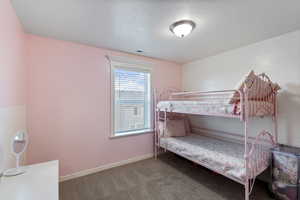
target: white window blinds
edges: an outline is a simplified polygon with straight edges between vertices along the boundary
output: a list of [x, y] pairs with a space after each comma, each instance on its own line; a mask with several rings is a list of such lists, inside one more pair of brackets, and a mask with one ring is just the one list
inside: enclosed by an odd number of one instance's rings
[[146, 70], [116, 67], [115, 66], [113, 71], [114, 105], [114, 135], [125, 135], [131, 132], [137, 132], [149, 129], [151, 128], [151, 99], [150, 72]]

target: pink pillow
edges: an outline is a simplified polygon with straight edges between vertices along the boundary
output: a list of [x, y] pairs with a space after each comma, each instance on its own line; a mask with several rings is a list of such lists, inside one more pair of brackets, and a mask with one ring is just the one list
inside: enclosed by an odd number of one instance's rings
[[185, 127], [186, 135], [190, 134], [191, 132], [190, 119], [189, 121], [188, 117], [186, 117], [182, 120], [184, 120]]
[[186, 124], [184, 119], [178, 119], [174, 120], [167, 120], [166, 127], [164, 134], [163, 135], [164, 122], [162, 121], [159, 122], [158, 126], [159, 126], [158, 128], [160, 132], [160, 136], [169, 137], [179, 137], [186, 136]]
[[161, 136], [162, 138], [163, 134], [164, 126], [164, 122], [162, 121], [158, 121], [158, 126], [159, 136]]
[[179, 137], [186, 136], [186, 134], [185, 123], [183, 119], [178, 119], [180, 120], [168, 120], [166, 124], [165, 136], [168, 137]]

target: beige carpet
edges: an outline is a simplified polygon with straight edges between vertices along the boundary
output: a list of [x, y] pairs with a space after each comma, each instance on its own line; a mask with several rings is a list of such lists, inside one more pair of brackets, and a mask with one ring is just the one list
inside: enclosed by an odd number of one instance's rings
[[[87, 176], [67, 181], [60, 184], [60, 200], [240, 200], [244, 199], [244, 191], [243, 186], [224, 177], [192, 163], [182, 158], [170, 153], [165, 153], [158, 160], [150, 159], [108, 170]], [[257, 200], [266, 200], [271, 199], [267, 192], [267, 184], [257, 181], [251, 198]]]

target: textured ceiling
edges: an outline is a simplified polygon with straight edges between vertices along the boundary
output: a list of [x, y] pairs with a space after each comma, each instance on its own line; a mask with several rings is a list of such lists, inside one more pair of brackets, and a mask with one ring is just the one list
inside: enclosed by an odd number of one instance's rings
[[[300, 0], [295, 0], [11, 0], [26, 32], [37, 35], [75, 42], [137, 54], [136, 50], [140, 49], [144, 51], [142, 55], [183, 63], [217, 54], [224, 51], [260, 41], [272, 37], [295, 30], [300, 29]], [[182, 39], [175, 37], [169, 30], [169, 25], [180, 19], [190, 19], [196, 22], [197, 26], [190, 36]]]

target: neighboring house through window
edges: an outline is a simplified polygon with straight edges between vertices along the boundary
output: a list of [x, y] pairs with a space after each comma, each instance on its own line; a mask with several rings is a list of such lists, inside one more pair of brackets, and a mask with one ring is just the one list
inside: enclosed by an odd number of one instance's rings
[[112, 114], [113, 118], [112, 127], [112, 137], [120, 136], [143, 133], [147, 132], [151, 132], [152, 124], [152, 119], [151, 109], [152, 105], [151, 88], [151, 70], [148, 68], [134, 64], [130, 64], [111, 61], [111, 65], [112, 95]]

